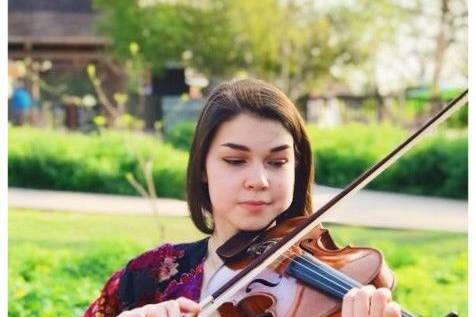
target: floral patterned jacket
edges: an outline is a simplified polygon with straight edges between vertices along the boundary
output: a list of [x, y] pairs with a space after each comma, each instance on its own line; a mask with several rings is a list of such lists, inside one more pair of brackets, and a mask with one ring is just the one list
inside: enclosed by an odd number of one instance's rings
[[157, 303], [183, 296], [199, 302], [203, 273], [203, 265], [207, 252], [207, 238], [196, 242], [175, 245], [165, 244], [146, 252], [133, 259], [123, 268], [113, 274], [106, 283], [99, 296], [89, 307], [84, 314], [84, 317], [110, 317], [119, 315], [123, 311], [128, 310], [148, 304]]

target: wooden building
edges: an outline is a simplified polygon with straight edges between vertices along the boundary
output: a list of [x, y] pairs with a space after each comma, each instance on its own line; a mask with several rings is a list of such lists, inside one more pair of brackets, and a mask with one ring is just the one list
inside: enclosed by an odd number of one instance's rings
[[[89, 85], [86, 70], [88, 64], [94, 64], [100, 69], [106, 84], [105, 90], [111, 92], [119, 89], [123, 82], [123, 75], [120, 70], [104, 52], [109, 40], [95, 32], [95, 23], [100, 14], [94, 9], [90, 0], [8, 0], [8, 56], [9, 62], [18, 61], [26, 61], [43, 65], [45, 61], [51, 66], [46, 70], [42, 70], [37, 67], [32, 67], [28, 69], [53, 86], [66, 83], [73, 85], [72, 94], [84, 94], [91, 86], [84, 88]], [[76, 128], [78, 124], [78, 108], [70, 105], [63, 105], [66, 112], [66, 125], [71, 128]], [[38, 101], [40, 108], [45, 94], [38, 83], [30, 82], [30, 89], [33, 98]]]

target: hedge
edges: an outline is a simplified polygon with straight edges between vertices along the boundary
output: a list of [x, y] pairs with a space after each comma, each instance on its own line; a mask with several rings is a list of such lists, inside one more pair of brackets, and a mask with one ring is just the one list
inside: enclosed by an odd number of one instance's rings
[[[371, 189], [414, 194], [440, 196], [467, 199], [468, 187], [467, 177], [468, 173], [468, 144], [466, 131], [452, 131], [438, 130], [425, 138], [373, 181], [366, 187]], [[331, 186], [344, 187], [379, 160], [386, 155], [409, 136], [410, 132], [385, 125], [373, 125], [351, 124], [342, 129], [320, 129], [315, 126], [307, 126], [312, 145], [315, 161], [315, 178], [318, 183]]]
[[143, 174], [140, 167], [138, 158], [153, 158], [153, 175], [158, 196], [185, 199], [185, 181], [186, 167], [188, 156], [186, 152], [178, 150], [149, 135], [141, 134], [129, 134], [118, 132], [105, 131], [99, 135], [84, 135], [77, 133], [60, 132], [49, 130], [41, 130], [30, 128], [9, 128], [9, 135], [8, 169], [9, 175], [8, 182], [9, 186], [43, 189], [78, 191], [132, 195], [139, 195], [126, 178], [127, 173], [131, 173], [143, 183]]
[[[185, 183], [187, 152], [176, 148], [187, 149], [193, 136], [190, 123], [177, 126], [177, 131], [172, 131], [168, 140], [173, 144], [167, 144], [152, 136], [143, 134], [129, 134], [111, 131], [106, 131], [99, 135], [86, 135], [29, 128], [9, 128], [9, 186], [134, 195], [138, 194], [127, 181], [125, 175], [130, 172], [142, 179], [136, 152], [145, 157], [154, 157], [154, 178], [159, 196], [185, 199]], [[466, 199], [468, 190], [467, 135], [465, 131], [448, 134], [441, 131], [426, 138], [390, 168], [367, 186], [372, 189], [426, 195], [431, 195]], [[336, 129], [320, 129], [312, 124], [307, 127], [311, 142], [315, 160], [315, 177], [318, 184], [339, 187], [345, 186], [382, 157], [409, 135], [407, 131], [384, 125], [369, 125], [353, 124]]]

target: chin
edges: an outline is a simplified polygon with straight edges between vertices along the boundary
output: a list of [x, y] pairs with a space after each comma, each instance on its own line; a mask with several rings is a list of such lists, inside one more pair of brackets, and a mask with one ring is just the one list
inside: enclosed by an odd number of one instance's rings
[[269, 210], [262, 212], [252, 213], [246, 212], [244, 215], [242, 212], [240, 217], [234, 217], [234, 227], [241, 231], [257, 231], [262, 229], [269, 225], [281, 212], [273, 210]]
[[260, 221], [256, 221], [244, 224], [241, 224], [238, 226], [239, 230], [244, 231], [256, 231], [260, 230], [264, 228], [268, 225], [271, 220], [266, 222]]

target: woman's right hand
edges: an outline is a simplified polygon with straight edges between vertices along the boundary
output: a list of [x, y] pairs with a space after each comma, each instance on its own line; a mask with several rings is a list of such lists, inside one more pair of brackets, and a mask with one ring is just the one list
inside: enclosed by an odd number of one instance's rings
[[189, 299], [184, 297], [180, 297], [180, 298], [163, 302], [156, 304], [150, 304], [128, 311], [124, 311], [117, 317], [182, 317], [186, 313], [190, 313], [195, 314], [199, 312], [200, 308], [199, 304]]

